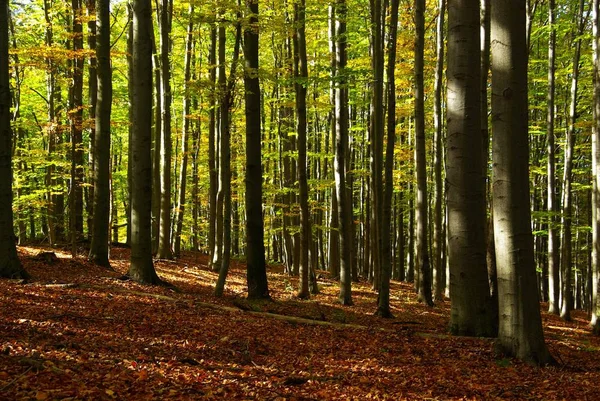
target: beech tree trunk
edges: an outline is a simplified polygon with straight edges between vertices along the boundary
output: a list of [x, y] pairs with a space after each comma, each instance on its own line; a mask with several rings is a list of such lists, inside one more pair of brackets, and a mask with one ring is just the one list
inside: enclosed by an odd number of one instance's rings
[[306, 109], [307, 81], [308, 77], [305, 30], [305, 0], [300, 0], [295, 5], [295, 28], [294, 45], [295, 49], [294, 62], [296, 103], [297, 135], [298, 157], [297, 166], [299, 189], [300, 217], [300, 230], [299, 287], [297, 296], [302, 299], [308, 299], [310, 295], [309, 289], [310, 249], [312, 233], [308, 200], [307, 165], [307, 113]]
[[151, 202], [147, 201], [152, 198], [152, 162], [151, 158], [152, 144], [152, 129], [150, 115], [152, 115], [152, 94], [153, 90], [152, 79], [152, 6], [150, 0], [133, 0], [133, 67], [134, 71], [132, 117], [133, 132], [131, 145], [132, 149], [132, 226], [131, 257], [128, 275], [133, 279], [140, 282], [150, 284], [157, 284], [161, 283], [154, 268], [152, 256], [151, 216]]
[[93, 184], [95, 188], [93, 192], [93, 214], [92, 235], [90, 247], [89, 260], [101, 266], [110, 266], [109, 259], [109, 229], [110, 197], [110, 141], [111, 131], [110, 127], [112, 95], [112, 76], [110, 56], [110, 0], [97, 0], [97, 18], [98, 36], [96, 46], [97, 74], [97, 110], [95, 124], [95, 138], [94, 149], [96, 153], [94, 160]]
[[425, 0], [414, 0], [416, 32], [415, 43], [415, 63], [414, 67], [415, 85], [414, 90], [415, 106], [415, 162], [417, 183], [416, 194], [416, 210], [415, 217], [416, 231], [415, 235], [416, 267], [418, 271], [418, 300], [431, 306], [433, 305], [430, 272], [430, 264], [428, 248], [428, 226], [427, 222], [428, 216], [428, 207], [426, 161], [425, 127], [424, 92], [423, 74], [424, 70], [424, 22]]
[[28, 274], [23, 268], [18, 257], [16, 247], [16, 238], [14, 234], [12, 203], [13, 198], [12, 185], [12, 141], [11, 118], [11, 104], [9, 74], [9, 37], [8, 33], [9, 19], [8, 0], [0, 0], [0, 277], [11, 278], [27, 278]]
[[387, 45], [388, 52], [387, 75], [387, 107], [388, 111], [387, 120], [387, 135], [385, 169], [385, 187], [382, 205], [381, 255], [380, 278], [377, 315], [384, 317], [392, 317], [389, 304], [390, 292], [390, 281], [393, 269], [392, 246], [393, 242], [391, 237], [393, 230], [392, 204], [393, 190], [394, 148], [396, 140], [396, 115], [395, 111], [396, 105], [395, 99], [396, 95], [394, 74], [395, 70], [398, 16], [399, 0], [392, 0], [390, 10], [390, 24]]
[[189, 154], [189, 138], [190, 124], [191, 94], [189, 88], [189, 83], [191, 76], [191, 60], [194, 56], [193, 52], [194, 6], [190, 3], [188, 10], [190, 17], [186, 33], [186, 41], [185, 46], [186, 52], [184, 58], [184, 85], [183, 108], [183, 115], [182, 117], [183, 123], [181, 139], [181, 146], [182, 158], [179, 177], [179, 189], [177, 198], [176, 219], [174, 237], [174, 252], [175, 256], [181, 256], [181, 236], [186, 205], [187, 169]]
[[483, 140], [481, 132], [480, 104], [481, 100], [480, 81], [480, 9], [478, 0], [457, 0], [449, 3], [448, 12], [448, 99], [447, 124], [448, 128], [447, 149], [447, 169], [448, 245], [448, 260], [450, 271], [451, 317], [450, 329], [453, 334], [482, 337], [495, 336], [486, 263], [486, 240], [485, 233], [487, 221], [485, 192], [486, 176], [483, 164]]
[[245, 0], [247, 15], [249, 24], [244, 31], [244, 44], [245, 68], [244, 75], [245, 97], [246, 133], [246, 175], [245, 179], [246, 211], [246, 243], [248, 298], [252, 299], [263, 298], [270, 298], [266, 273], [264, 238], [264, 225], [262, 217], [262, 196], [261, 135], [261, 94], [258, 74], [259, 62], [258, 0]]
[[592, 219], [592, 303], [591, 308], [592, 312], [591, 323], [592, 330], [595, 335], [600, 335], [600, 299], [599, 295], [600, 285], [600, 192], [600, 86], [600, 0], [593, 0], [593, 8], [592, 12], [593, 16], [593, 78], [594, 89], [593, 108], [593, 118], [594, 122], [592, 136]]
[[336, 15], [336, 76], [335, 89], [336, 139], [334, 165], [336, 188], [336, 193], [338, 204], [339, 237], [340, 251], [340, 302], [344, 305], [352, 305], [351, 286], [352, 272], [351, 261], [351, 241], [350, 232], [352, 199], [348, 199], [348, 193], [346, 189], [346, 158], [348, 143], [348, 116], [347, 79], [345, 70], [347, 61], [347, 48], [346, 25], [347, 9], [346, 0], [337, 0], [335, 9]]
[[442, 206], [444, 189], [442, 176], [443, 158], [442, 145], [443, 147], [443, 124], [442, 95], [444, 60], [444, 48], [445, 44], [444, 35], [444, 26], [446, 7], [446, 0], [439, 0], [438, 4], [436, 56], [434, 114], [434, 177], [435, 185], [433, 223], [433, 298], [437, 301], [443, 301], [444, 280], [442, 280], [445, 268], [442, 264], [442, 254], [444, 250], [445, 241], [442, 235], [443, 229], [443, 215]]
[[171, 104], [172, 100], [171, 85], [171, 69], [170, 60], [171, 42], [170, 38], [171, 30], [172, 6], [171, 0], [162, 0], [160, 10], [160, 80], [162, 100], [161, 101], [161, 127], [160, 174], [161, 178], [160, 197], [160, 218], [159, 237], [157, 253], [157, 258], [162, 259], [172, 259], [173, 255], [171, 247], [171, 152], [172, 148], [171, 141]]
[[493, 164], [493, 207], [495, 243], [497, 262], [499, 301], [499, 323], [498, 346], [505, 353], [535, 364], [545, 365], [554, 361], [545, 344], [540, 312], [533, 249], [533, 239], [531, 229], [528, 165], [529, 151], [528, 130], [527, 51], [525, 40], [525, 2], [521, 0], [506, 0], [501, 2], [494, 2], [491, 12], [492, 98]]

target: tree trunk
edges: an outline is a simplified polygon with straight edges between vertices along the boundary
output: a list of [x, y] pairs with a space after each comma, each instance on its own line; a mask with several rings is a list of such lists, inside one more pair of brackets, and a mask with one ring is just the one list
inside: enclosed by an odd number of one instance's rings
[[97, 78], [98, 91], [97, 96], [97, 108], [94, 150], [95, 150], [93, 182], [95, 189], [93, 193], [93, 213], [92, 235], [90, 247], [89, 260], [101, 266], [109, 266], [109, 237], [110, 188], [109, 184], [110, 158], [110, 141], [111, 131], [110, 127], [112, 95], [112, 76], [110, 56], [110, 7], [109, 0], [97, 0], [97, 11], [98, 39], [96, 44]]
[[390, 11], [390, 24], [387, 45], [388, 53], [387, 76], [388, 80], [387, 85], [387, 107], [388, 111], [387, 120], [387, 136], [385, 170], [385, 190], [382, 204], [383, 208], [382, 213], [381, 248], [380, 281], [377, 314], [382, 317], [392, 317], [389, 304], [390, 294], [390, 281], [393, 269], [392, 248], [392, 229], [393, 225], [392, 208], [392, 201], [394, 186], [393, 178], [394, 160], [394, 150], [396, 139], [395, 131], [396, 129], [396, 116], [395, 112], [396, 104], [395, 99], [396, 95], [394, 74], [395, 70], [398, 16], [399, 0], [392, 0]]
[[371, 65], [373, 72], [373, 80], [371, 88], [370, 131], [371, 156], [372, 210], [372, 234], [373, 280], [373, 287], [378, 291], [381, 284], [382, 255], [383, 215], [383, 181], [382, 177], [383, 167], [384, 108], [383, 103], [383, 85], [384, 53], [382, 35], [382, 0], [371, 0], [371, 40], [372, 50]]
[[434, 138], [434, 178], [435, 184], [434, 207], [433, 242], [433, 298], [437, 301], [443, 301], [443, 293], [444, 283], [442, 279], [445, 266], [442, 265], [442, 255], [445, 242], [442, 235], [443, 227], [442, 229], [443, 215], [442, 207], [443, 197], [443, 180], [442, 175], [443, 155], [442, 151], [443, 141], [443, 125], [442, 96], [444, 60], [444, 26], [446, 7], [446, 0], [439, 0], [438, 7], [436, 48], [437, 58], [435, 76], [434, 122], [434, 127], [435, 131]]
[[[95, 133], [96, 131], [95, 122], [89, 130], [89, 149], [88, 164], [90, 172], [89, 182], [93, 184], [86, 187], [86, 205], [87, 219], [88, 237], [92, 237], [93, 227], [93, 211], [94, 187], [93, 183], [94, 179], [93, 175], [94, 167], [94, 158], [96, 154], [95, 147]], [[96, 57], [89, 57], [88, 62], [88, 75], [89, 115], [89, 119], [95, 121], [96, 116], [97, 98], [98, 87], [97, 80], [97, 54]], [[89, 18], [88, 25], [88, 46], [90, 51], [96, 52], [97, 18], [97, 13], [96, 0], [86, 0], [87, 16]]]
[[600, 335], [600, 299], [599, 295], [600, 285], [600, 188], [600, 0], [593, 0], [593, 72], [593, 118], [594, 122], [592, 136], [592, 208], [592, 303], [591, 308], [592, 312], [591, 323], [593, 334]]
[[11, 278], [25, 278], [29, 277], [19, 261], [16, 249], [16, 238], [14, 234], [12, 203], [13, 196], [12, 187], [12, 151], [11, 106], [9, 72], [9, 52], [8, 17], [9, 9], [7, 0], [0, 0], [0, 277]]
[[258, 0], [245, 0], [249, 25], [244, 30], [244, 43], [245, 69], [244, 74], [245, 96], [246, 131], [246, 175], [245, 179], [246, 189], [246, 239], [248, 299], [270, 298], [266, 273], [265, 251], [264, 244], [264, 228], [262, 216], [262, 177], [261, 154], [261, 96], [258, 73], [259, 61]]
[[428, 226], [427, 221], [428, 215], [427, 211], [428, 207], [426, 163], [425, 124], [423, 72], [424, 72], [424, 22], [425, 0], [415, 0], [415, 22], [416, 26], [415, 49], [415, 63], [414, 67], [415, 85], [414, 90], [415, 106], [415, 163], [417, 180], [415, 221], [416, 225], [415, 243], [416, 257], [416, 267], [418, 271], [418, 300], [432, 306], [433, 304], [431, 289], [430, 266], [428, 247]]
[[351, 288], [351, 246], [350, 227], [351, 199], [347, 198], [346, 181], [346, 158], [348, 143], [348, 123], [347, 90], [346, 86], [347, 80], [346, 74], [347, 52], [346, 22], [347, 8], [345, 0], [336, 0], [336, 7], [336, 84], [335, 89], [336, 141], [334, 165], [336, 188], [336, 193], [338, 204], [339, 237], [340, 249], [340, 302], [344, 305], [352, 305]]
[[544, 342], [536, 283], [530, 210], [528, 164], [528, 129], [527, 50], [525, 40], [525, 3], [520, 0], [507, 0], [500, 2], [495, 2], [491, 12], [492, 95], [493, 167], [493, 207], [495, 243], [497, 259], [499, 302], [499, 348], [506, 353], [532, 363], [543, 365], [554, 362]]
[[152, 8], [150, 0], [133, 0], [133, 57], [134, 81], [132, 86], [134, 90], [132, 110], [133, 114], [132, 157], [132, 230], [131, 259], [128, 274], [132, 279], [143, 283], [156, 284], [161, 283], [153, 266], [152, 253], [151, 220], [151, 202], [147, 202], [152, 197], [152, 164], [151, 155], [152, 131], [150, 115], [152, 115], [152, 40], [151, 36], [152, 16]]
[[82, 239], [83, 235], [83, 147], [82, 140], [83, 124], [83, 77], [84, 59], [82, 51], [83, 45], [82, 11], [81, 0], [72, 0], [71, 5], [73, 13], [72, 36], [72, 49], [74, 56], [72, 63], [72, 85], [70, 89], [70, 99], [69, 106], [71, 136], [71, 178], [69, 202], [71, 249], [73, 256], [76, 256], [76, 242]]
[[310, 298], [309, 285], [309, 272], [310, 268], [309, 249], [312, 234], [308, 201], [307, 162], [307, 122], [306, 101], [308, 72], [307, 67], [305, 24], [305, 0], [300, 0], [295, 6], [295, 27], [294, 44], [295, 50], [294, 61], [296, 104], [297, 132], [298, 158], [297, 166], [299, 189], [300, 217], [300, 251], [299, 266], [300, 274], [299, 287], [297, 296], [301, 299], [306, 299]]
[[[230, 262], [231, 245], [231, 150], [230, 115], [234, 97], [234, 89], [241, 37], [241, 27], [239, 23], [236, 26], [236, 36], [230, 74], [222, 95], [222, 100], [220, 108], [220, 125], [219, 168], [219, 192], [218, 197], [222, 197], [223, 204], [222, 223], [223, 234], [222, 241], [222, 254], [220, 259], [219, 276], [215, 288], [215, 296], [222, 296]], [[219, 47], [219, 53], [220, 65], [224, 65], [225, 54], [225, 49], [223, 45], [222, 51]], [[225, 44], [224, 38], [219, 40], [220, 43]], [[241, 20], [241, 15], [238, 15], [238, 20]], [[224, 75], [224, 69], [221, 71]]]
[[160, 81], [162, 98], [161, 103], [161, 150], [160, 154], [161, 158], [160, 167], [161, 182], [160, 199], [160, 218], [159, 239], [157, 253], [157, 258], [162, 259], [172, 259], [173, 255], [171, 247], [171, 151], [172, 147], [171, 142], [171, 107], [172, 97], [170, 80], [171, 76], [170, 54], [171, 48], [171, 43], [170, 36], [171, 30], [172, 4], [171, 0], [162, 0], [160, 9]]
[[572, 273], [573, 269], [572, 262], [572, 196], [572, 179], [573, 161], [576, 137], [575, 137], [578, 88], [579, 68], [581, 49], [581, 38], [585, 23], [585, 18], [583, 12], [584, 4], [584, 0], [579, 0], [578, 5], [577, 21], [578, 26], [577, 30], [574, 34], [575, 48], [572, 67], [569, 114], [564, 155], [564, 168], [562, 202], [562, 224], [563, 228], [560, 247], [560, 269], [562, 274], [561, 281], [562, 286], [561, 291], [560, 317], [567, 321], [571, 321], [570, 311], [573, 299], [572, 294]]
[[184, 58], [184, 77], [183, 114], [182, 118], [183, 122], [181, 141], [182, 160], [180, 168], [179, 181], [180, 182], [177, 200], [176, 216], [176, 220], [174, 238], [174, 254], [179, 257], [181, 254], [181, 237], [183, 226], [183, 222], [186, 204], [187, 170], [189, 151], [189, 146], [190, 116], [191, 94], [189, 88], [189, 82], [191, 78], [191, 59], [194, 57], [192, 44], [193, 42], [193, 32], [194, 26], [193, 22], [194, 16], [194, 6], [190, 3], [188, 10], [190, 18], [187, 29], [185, 46], [186, 52]]
[[495, 336], [491, 303], [486, 264], [486, 201], [485, 197], [486, 173], [483, 163], [483, 140], [481, 132], [480, 104], [481, 100], [480, 81], [480, 9], [478, 0], [451, 1], [448, 10], [448, 99], [447, 124], [448, 128], [447, 153], [448, 260], [450, 271], [451, 315], [450, 329], [454, 334], [472, 336]]
[[209, 209], [208, 220], [209, 229], [208, 234], [209, 268], [214, 271], [220, 267], [213, 264], [216, 233], [217, 211], [217, 200], [218, 182], [216, 152], [217, 141], [216, 118], [216, 104], [217, 100], [216, 79], [217, 69], [216, 65], [217, 59], [217, 27], [213, 26], [211, 30], [209, 55], [208, 60], [210, 67], [209, 82], [212, 92], [209, 96], [211, 107], [209, 111], [208, 142], [209, 185], [209, 196], [208, 205]]

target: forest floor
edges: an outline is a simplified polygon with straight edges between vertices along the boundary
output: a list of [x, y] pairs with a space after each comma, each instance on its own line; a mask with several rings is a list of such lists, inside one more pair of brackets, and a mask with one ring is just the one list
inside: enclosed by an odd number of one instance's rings
[[295, 299], [297, 280], [282, 273], [281, 267], [270, 265], [268, 276], [272, 301], [250, 302], [245, 299], [245, 264], [233, 260], [224, 298], [216, 299], [212, 294], [217, 275], [208, 269], [206, 255], [188, 254], [176, 261], [155, 261], [159, 276], [177, 288], [145, 286], [121, 279], [128, 267], [128, 249], [112, 248], [112, 271], [93, 266], [85, 260], [54, 250], [57, 258], [35, 256], [43, 249], [20, 247], [19, 254], [32, 279], [25, 283], [0, 279], [0, 400], [352, 400], [387, 399], [394, 400], [533, 399], [600, 400], [600, 338], [590, 335], [586, 313], [575, 312], [573, 322], [566, 323], [544, 312], [543, 321], [547, 343], [559, 366], [537, 368], [495, 353], [493, 340], [448, 336], [449, 302], [438, 303], [432, 308], [419, 304], [410, 284], [392, 283], [392, 320], [374, 316], [377, 295], [366, 282], [353, 283], [354, 306], [344, 308], [337, 303], [338, 285], [333, 279], [319, 278], [320, 293], [307, 302]]

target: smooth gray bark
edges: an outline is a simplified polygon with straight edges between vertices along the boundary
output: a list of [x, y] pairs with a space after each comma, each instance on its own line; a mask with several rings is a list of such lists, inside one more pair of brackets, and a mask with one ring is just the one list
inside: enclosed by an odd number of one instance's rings
[[487, 221], [485, 192], [486, 176], [483, 164], [483, 140], [481, 132], [480, 104], [481, 100], [480, 79], [480, 9], [478, 0], [451, 0], [448, 4], [448, 67], [447, 71], [448, 89], [447, 125], [448, 129], [447, 144], [447, 165], [446, 169], [448, 222], [448, 260], [450, 272], [451, 312], [450, 329], [454, 334], [472, 336], [495, 336], [486, 262], [486, 240], [485, 233]]
[[494, 2], [491, 13], [492, 95], [493, 165], [493, 207], [495, 243], [497, 262], [499, 301], [499, 324], [498, 343], [499, 349], [507, 354], [535, 364], [544, 365], [554, 361], [545, 344], [540, 312], [533, 249], [533, 239], [531, 229], [528, 165], [529, 154], [528, 129], [527, 52], [525, 40], [525, 2], [521, 0], [507, 0], [500, 2]]
[[152, 74], [152, 8], [150, 0], [133, 0], [133, 67], [134, 73], [132, 114], [133, 118], [132, 149], [132, 218], [131, 261], [128, 274], [131, 278], [142, 283], [157, 284], [161, 282], [155, 271], [152, 258], [151, 213], [151, 202], [147, 201], [152, 198], [152, 162], [151, 158], [152, 130], [150, 115], [152, 115], [152, 95], [153, 91]]
[[94, 146], [95, 151], [93, 181], [94, 186], [93, 197], [93, 214], [92, 235], [90, 247], [89, 260], [101, 266], [110, 266], [109, 259], [109, 224], [110, 202], [110, 144], [111, 130], [110, 126], [112, 97], [112, 76], [110, 54], [110, 0], [97, 0], [97, 7], [96, 12], [98, 37], [96, 43], [97, 77], [97, 108], [96, 112]]

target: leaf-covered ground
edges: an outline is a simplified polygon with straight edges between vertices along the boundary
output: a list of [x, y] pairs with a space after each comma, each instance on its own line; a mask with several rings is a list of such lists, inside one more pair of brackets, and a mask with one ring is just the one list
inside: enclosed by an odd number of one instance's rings
[[34, 278], [26, 283], [0, 279], [0, 400], [259, 400], [478, 399], [535, 399], [600, 400], [600, 340], [589, 333], [586, 314], [576, 312], [572, 323], [564, 323], [557, 317], [543, 314], [547, 342], [560, 367], [537, 368], [495, 354], [493, 340], [448, 336], [449, 301], [430, 308], [418, 303], [409, 284], [392, 284], [392, 305], [395, 318], [385, 320], [374, 316], [376, 296], [367, 282], [353, 284], [354, 307], [342, 307], [337, 302], [338, 283], [325, 277], [319, 279], [321, 293], [308, 301], [295, 300], [296, 280], [281, 273], [281, 267], [269, 267], [269, 283], [273, 302], [251, 303], [245, 300], [245, 265], [233, 261], [225, 297], [216, 300], [211, 293], [217, 275], [207, 269], [205, 255], [189, 254], [177, 261], [156, 261], [159, 276], [179, 289], [144, 286], [120, 279], [127, 269], [128, 249], [112, 249], [112, 272], [56, 251], [57, 259], [36, 257], [41, 249], [19, 248], [21, 259]]

